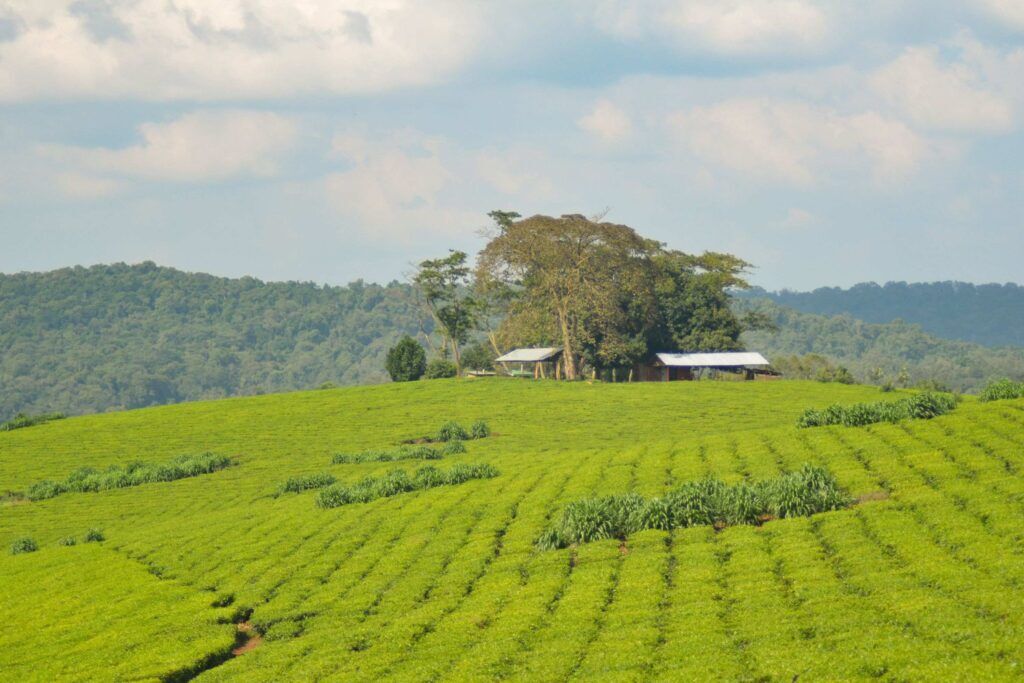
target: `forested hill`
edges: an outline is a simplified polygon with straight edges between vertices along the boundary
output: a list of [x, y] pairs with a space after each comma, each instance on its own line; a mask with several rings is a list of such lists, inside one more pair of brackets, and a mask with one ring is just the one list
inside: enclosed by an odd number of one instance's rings
[[849, 289], [822, 288], [809, 292], [750, 290], [742, 296], [754, 298], [770, 298], [780, 305], [804, 312], [831, 316], [845, 314], [867, 322], [886, 323], [899, 319], [920, 325], [925, 331], [942, 338], [969, 341], [987, 346], [1024, 346], [1024, 287], [1014, 284], [993, 284], [977, 285], [960, 282], [915, 283], [891, 282], [881, 286], [874, 283], [861, 283]]
[[939, 338], [922, 330], [920, 326], [901, 321], [879, 324], [866, 323], [849, 315], [825, 316], [798, 312], [763, 299], [738, 302], [739, 309], [751, 307], [767, 315], [777, 326], [777, 331], [750, 331], [743, 333], [743, 342], [750, 348], [762, 351], [784, 371], [788, 369], [786, 356], [820, 355], [849, 369], [858, 382], [881, 384], [894, 382], [910, 385], [933, 382], [957, 391], [975, 392], [992, 380], [1003, 377], [1024, 380], [1024, 348], [990, 348], [969, 342]]
[[19, 411], [80, 413], [314, 387], [324, 383], [351, 384], [385, 381], [384, 354], [400, 335], [418, 331], [420, 316], [409, 286], [393, 283], [387, 286], [354, 283], [346, 287], [324, 287], [309, 283], [265, 283], [252, 278], [228, 279], [144, 264], [68, 268], [45, 273], [0, 274], [0, 421]]

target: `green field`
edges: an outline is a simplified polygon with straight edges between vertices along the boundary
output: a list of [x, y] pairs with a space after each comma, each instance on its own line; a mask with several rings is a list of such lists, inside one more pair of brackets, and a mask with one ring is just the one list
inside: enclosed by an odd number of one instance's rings
[[[589, 384], [497, 380], [444, 380], [244, 398], [73, 418], [0, 434], [0, 491], [24, 491], [39, 480], [62, 480], [79, 467], [169, 462], [178, 456], [210, 452], [234, 459], [227, 469], [183, 479], [29, 502], [8, 495], [0, 508], [0, 678], [7, 680], [418, 680], [1003, 680], [1024, 677], [1024, 400], [981, 403], [969, 398], [948, 416], [889, 425], [796, 429], [796, 420], [806, 407], [900, 398], [869, 387], [791, 381], [756, 383]], [[806, 463], [825, 465], [860, 503], [848, 509], [748, 526], [651, 531], [561, 550], [537, 551], [534, 541], [569, 501], [615, 493], [663, 494], [675, 485], [713, 474], [728, 482], [764, 480]], [[315, 506], [316, 491], [277, 495], [287, 478], [328, 472], [345, 484], [398, 467], [412, 473], [422, 462], [331, 463], [335, 454], [387, 448], [433, 433], [450, 418], [467, 425], [482, 417], [494, 433], [433, 464], [490, 463], [501, 475], [328, 509]], [[256, 648], [232, 658], [237, 622], [247, 618], [264, 638]], [[35, 538], [39, 551], [11, 556], [6, 549], [22, 536]], [[83, 543], [90, 528], [103, 530], [105, 542]]]

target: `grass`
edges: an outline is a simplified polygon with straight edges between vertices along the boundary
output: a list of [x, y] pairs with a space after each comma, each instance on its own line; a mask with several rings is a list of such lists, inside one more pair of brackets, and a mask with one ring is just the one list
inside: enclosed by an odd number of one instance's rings
[[[1024, 668], [1024, 399], [985, 403], [967, 398], [954, 412], [931, 419], [855, 427], [795, 428], [806, 407], [877, 400], [878, 389], [811, 382], [600, 385], [498, 380], [445, 380], [215, 401], [75, 418], [0, 434], [0, 490], [23, 491], [38, 480], [61, 480], [77, 468], [126, 465], [141, 454], [154, 463], [188, 452], [232, 453], [237, 465], [207, 475], [0, 507], [0, 545], [32, 537], [38, 552], [0, 555], [0, 669], [11, 679], [170, 679], [198, 674], [197, 680], [633, 680], [1012, 679]], [[730, 486], [767, 481], [806, 463], [828, 469], [840, 487], [862, 503], [845, 509], [717, 530], [712, 526], [646, 530], [559, 550], [539, 551], [536, 540], [574, 500], [628, 494], [657, 499], [683, 484], [713, 477]], [[501, 475], [323, 510], [315, 506], [316, 491], [274, 496], [275, 487], [289, 478], [327, 473], [342, 483], [384, 477], [396, 464], [376, 461], [331, 464], [332, 454], [384, 449], [436, 432], [448, 420], [468, 425], [484, 417], [495, 433], [444, 459], [438, 469], [471, 464], [491, 464]], [[262, 645], [242, 657], [227, 657], [243, 616], [264, 636]], [[103, 543], [83, 542], [89, 528], [102, 530]]]

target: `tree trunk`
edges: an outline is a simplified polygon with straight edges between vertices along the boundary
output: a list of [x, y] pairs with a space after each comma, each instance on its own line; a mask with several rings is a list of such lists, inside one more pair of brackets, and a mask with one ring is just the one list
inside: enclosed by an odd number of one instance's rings
[[575, 380], [577, 377], [577, 372], [568, 320], [568, 313], [564, 308], [558, 311], [558, 315], [563, 337], [563, 357], [565, 361], [565, 372], [567, 380]]

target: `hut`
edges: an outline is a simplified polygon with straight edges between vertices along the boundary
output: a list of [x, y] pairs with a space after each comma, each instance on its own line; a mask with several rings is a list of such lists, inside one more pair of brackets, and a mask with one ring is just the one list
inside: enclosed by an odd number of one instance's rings
[[727, 372], [737, 374], [743, 374], [745, 379], [768, 378], [778, 376], [770, 370], [770, 363], [762, 354], [754, 352], [718, 352], [716, 353], [657, 353], [649, 362], [639, 366], [637, 375], [640, 381], [669, 381], [698, 379], [704, 372]]
[[[558, 347], [537, 347], [535, 348], [522, 348], [516, 349], [497, 358], [494, 362], [501, 365], [508, 374], [515, 376], [530, 376], [531, 372], [524, 369], [530, 365], [533, 378], [545, 378], [551, 373], [560, 379], [561, 373], [561, 363], [562, 349]], [[517, 366], [519, 370], [511, 369], [510, 366]]]

